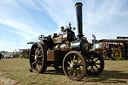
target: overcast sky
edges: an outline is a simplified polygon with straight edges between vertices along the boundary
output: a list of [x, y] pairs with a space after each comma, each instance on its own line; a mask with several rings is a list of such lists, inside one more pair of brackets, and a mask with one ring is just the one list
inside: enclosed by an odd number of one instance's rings
[[[83, 9], [82, 7], [83, 13], [83, 33], [87, 39], [92, 39], [92, 34], [95, 34], [96, 38], [99, 39], [105, 38], [110, 39], [114, 39], [118, 36], [127, 36], [128, 38], [128, 0], [0, 0], [0, 51], [4, 50], [7, 51], [14, 51], [14, 49], [18, 49], [29, 48], [31, 47], [31, 45], [27, 45], [27, 42], [32, 41], [38, 42], [38, 36], [42, 34], [46, 36], [60, 31], [60, 27], [63, 26], [65, 27], [70, 22], [71, 22], [73, 27], [77, 27], [76, 20], [76, 11], [75, 6], [74, 6], [76, 2], [82, 2], [83, 4]], [[76, 31], [75, 30], [77, 36], [77, 29]]]

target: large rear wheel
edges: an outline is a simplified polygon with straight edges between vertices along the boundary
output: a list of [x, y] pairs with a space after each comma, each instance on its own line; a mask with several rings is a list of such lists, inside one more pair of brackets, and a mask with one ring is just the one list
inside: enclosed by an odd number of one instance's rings
[[63, 63], [63, 69], [65, 74], [69, 79], [74, 80], [81, 80], [84, 76], [86, 72], [86, 63], [85, 59], [84, 59], [82, 54], [80, 52], [76, 51], [71, 51], [67, 53], [64, 58]]
[[33, 72], [40, 73], [44, 73], [47, 67], [47, 60], [46, 51], [47, 53], [46, 45], [42, 43], [38, 42], [36, 43], [34, 43], [31, 48], [30, 53], [29, 59], [31, 68], [32, 73]]

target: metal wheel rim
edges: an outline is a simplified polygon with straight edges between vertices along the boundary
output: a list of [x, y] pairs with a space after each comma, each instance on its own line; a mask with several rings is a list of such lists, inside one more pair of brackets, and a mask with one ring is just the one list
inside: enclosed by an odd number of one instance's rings
[[122, 57], [122, 53], [120, 49], [118, 48], [116, 48], [113, 53], [113, 56], [115, 60], [120, 60]]
[[66, 75], [67, 75], [69, 79], [76, 80], [80, 80], [83, 76], [85, 73], [85, 66], [86, 68], [85, 64], [85, 60], [84, 60], [78, 55], [74, 53], [71, 53], [73, 54], [69, 54], [65, 59], [64, 66], [64, 71]]
[[31, 49], [30, 58], [30, 65], [33, 72], [38, 72], [38, 73], [42, 70], [42, 66], [44, 61], [44, 55], [43, 50], [41, 45], [36, 43], [36, 44], [33, 45]]

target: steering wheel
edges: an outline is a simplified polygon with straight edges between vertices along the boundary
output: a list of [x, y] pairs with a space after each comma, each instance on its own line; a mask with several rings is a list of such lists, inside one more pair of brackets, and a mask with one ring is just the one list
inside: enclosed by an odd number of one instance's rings
[[40, 40], [44, 39], [44, 35], [41, 35], [37, 38]]

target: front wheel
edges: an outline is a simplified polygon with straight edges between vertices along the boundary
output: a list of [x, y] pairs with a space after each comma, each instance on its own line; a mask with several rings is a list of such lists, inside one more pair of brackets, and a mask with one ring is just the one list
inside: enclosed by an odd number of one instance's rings
[[85, 59], [84, 59], [82, 54], [80, 52], [76, 51], [71, 51], [67, 53], [64, 58], [63, 63], [63, 70], [65, 74], [69, 79], [77, 81], [82, 79], [84, 76], [86, 72], [86, 63]]

